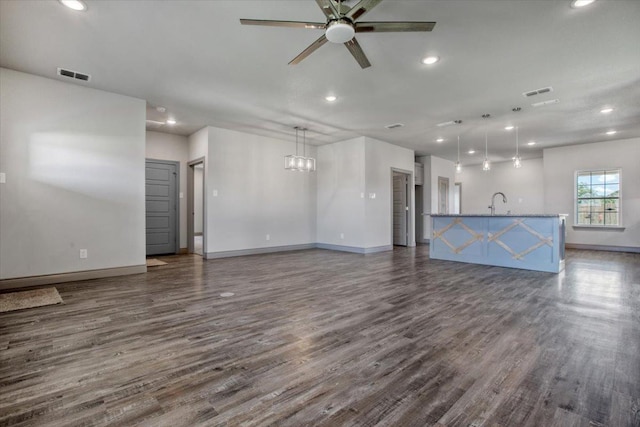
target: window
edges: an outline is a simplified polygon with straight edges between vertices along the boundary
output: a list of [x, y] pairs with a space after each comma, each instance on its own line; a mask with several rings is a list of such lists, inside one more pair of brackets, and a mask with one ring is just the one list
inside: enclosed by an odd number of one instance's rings
[[620, 195], [621, 173], [621, 169], [609, 169], [607, 170], [601, 170], [579, 171], [576, 174], [576, 225], [605, 227], [610, 226], [620, 226]]

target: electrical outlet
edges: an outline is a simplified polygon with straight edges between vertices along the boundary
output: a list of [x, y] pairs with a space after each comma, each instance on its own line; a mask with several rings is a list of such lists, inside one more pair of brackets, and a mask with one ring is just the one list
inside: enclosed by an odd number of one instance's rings
[[182, 192], [179, 193], [179, 198], [182, 199], [184, 198], [184, 193]]
[[340, 239], [344, 239], [344, 233], [340, 233]]
[[0, 183], [4, 184], [5, 182], [6, 184], [6, 174], [4, 173], [0, 173]]
[[266, 234], [266, 240], [269, 241], [270, 239], [270, 234]]
[[87, 249], [80, 249], [79, 254], [80, 259], [84, 259], [88, 258], [88, 254]]

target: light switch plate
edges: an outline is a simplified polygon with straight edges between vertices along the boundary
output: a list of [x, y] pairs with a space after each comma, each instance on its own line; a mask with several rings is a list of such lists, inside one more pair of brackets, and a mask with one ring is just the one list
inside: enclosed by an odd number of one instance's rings
[[2, 172], [0, 172], [0, 184], [2, 184], [6, 183], [6, 174]]
[[212, 193], [213, 197], [217, 197], [218, 195], [218, 190], [213, 190]]
[[179, 198], [182, 199], [184, 198], [184, 196], [183, 192], [180, 192], [179, 194]]

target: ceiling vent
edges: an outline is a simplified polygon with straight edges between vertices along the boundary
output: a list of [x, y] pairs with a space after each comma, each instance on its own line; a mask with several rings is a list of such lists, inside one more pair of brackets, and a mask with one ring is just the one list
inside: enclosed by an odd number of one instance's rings
[[91, 76], [87, 74], [71, 70], [61, 68], [57, 68], [58, 74], [58, 75], [78, 80], [87, 82], [90, 80]]
[[551, 99], [553, 100], [549, 100], [531, 104], [534, 107], [539, 107], [554, 104], [556, 104], [560, 102], [559, 99]]
[[404, 126], [405, 125], [400, 123], [396, 123], [394, 124], [386, 125], [385, 128], [390, 129], [392, 129], [399, 128]]
[[450, 121], [439, 123], [435, 126], [439, 127], [443, 127], [452, 125], [457, 124], [461, 124], [462, 122], [462, 120], [452, 120], [454, 121]]
[[528, 97], [551, 92], [553, 91], [553, 87], [544, 87], [546, 88], [535, 89], [537, 90], [528, 91], [523, 93], [523, 96]]

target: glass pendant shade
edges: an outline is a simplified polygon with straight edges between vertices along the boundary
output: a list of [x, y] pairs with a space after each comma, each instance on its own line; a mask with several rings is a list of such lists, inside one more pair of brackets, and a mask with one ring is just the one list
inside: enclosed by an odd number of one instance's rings
[[513, 159], [513, 164], [514, 168], [520, 168], [522, 165], [521, 161], [521, 157], [519, 155], [519, 150], [518, 132], [518, 128], [516, 125], [516, 154], [514, 158]]
[[520, 156], [516, 156], [513, 161], [514, 168], [520, 168], [522, 166], [521, 161], [521, 160]]
[[485, 157], [482, 165], [483, 171], [489, 171], [490, 169], [490, 163], [488, 157], [488, 140], [487, 133], [485, 130]]
[[457, 160], [455, 164], [456, 173], [460, 173], [462, 169], [460, 161], [460, 138], [458, 135], [457, 148]]

